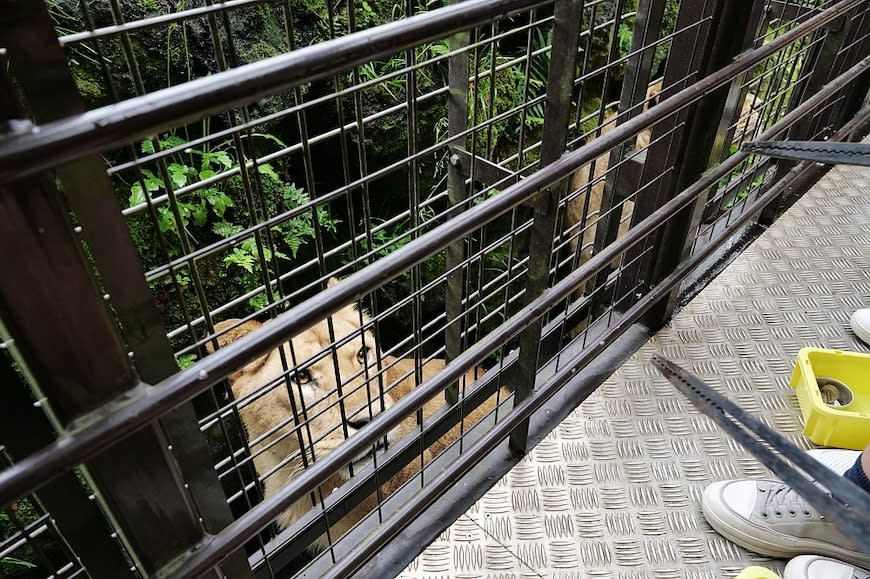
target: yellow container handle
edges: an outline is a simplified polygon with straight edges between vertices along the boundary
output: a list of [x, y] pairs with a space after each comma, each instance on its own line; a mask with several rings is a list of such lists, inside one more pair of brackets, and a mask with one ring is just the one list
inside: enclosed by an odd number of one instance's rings
[[767, 568], [759, 566], [751, 566], [742, 570], [734, 579], [780, 579], [779, 575], [773, 571]]

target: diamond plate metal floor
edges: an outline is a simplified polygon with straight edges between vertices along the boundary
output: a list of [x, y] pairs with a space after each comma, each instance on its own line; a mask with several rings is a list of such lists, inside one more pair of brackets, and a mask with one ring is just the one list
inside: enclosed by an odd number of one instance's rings
[[806, 345], [868, 352], [850, 332], [848, 320], [854, 309], [870, 306], [870, 169], [842, 166], [831, 171], [737, 259], [507, 475], [433, 543], [399, 576], [407, 579], [464, 578], [508, 579], [513, 578], [716, 579], [734, 576], [741, 568], [757, 562], [781, 572], [785, 562], [758, 557], [721, 538], [706, 525], [700, 510], [700, 496], [707, 483], [725, 478], [764, 477], [768, 471], [671, 387], [647, 361], [657, 351], [712, 384], [803, 448], [813, 446], [801, 436], [802, 425], [797, 403], [788, 383], [797, 351]]

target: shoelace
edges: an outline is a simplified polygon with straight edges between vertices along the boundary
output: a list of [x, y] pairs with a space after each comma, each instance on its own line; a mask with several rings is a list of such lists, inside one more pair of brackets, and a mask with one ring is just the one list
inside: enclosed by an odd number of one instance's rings
[[[793, 517], [799, 514], [809, 517], [813, 515], [810, 505], [801, 496], [788, 486], [784, 484], [775, 484], [765, 487], [760, 485], [759, 490], [765, 494], [765, 497], [760, 510], [762, 517], [768, 517], [771, 513], [776, 516], [780, 517], [787, 513]], [[820, 518], [825, 518], [821, 515], [816, 515]]]

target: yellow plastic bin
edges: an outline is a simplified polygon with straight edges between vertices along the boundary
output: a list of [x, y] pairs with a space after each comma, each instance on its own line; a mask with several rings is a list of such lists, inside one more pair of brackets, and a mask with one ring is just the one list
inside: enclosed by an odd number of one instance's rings
[[743, 569], [734, 579], [780, 579], [779, 575], [773, 571], [767, 568], [758, 566], [753, 566]]
[[[848, 449], [863, 450], [870, 441], [870, 355], [843, 351], [814, 348], [804, 348], [799, 351], [795, 368], [789, 385], [795, 389], [805, 424], [804, 433], [812, 442], [820, 445]], [[839, 406], [833, 406], [824, 402], [819, 387], [820, 381], [840, 390]]]

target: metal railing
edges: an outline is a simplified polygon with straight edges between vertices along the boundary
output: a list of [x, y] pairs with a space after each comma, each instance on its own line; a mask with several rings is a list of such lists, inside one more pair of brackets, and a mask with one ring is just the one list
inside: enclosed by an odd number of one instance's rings
[[[567, 1], [470, 0], [449, 5], [399, 3], [388, 16], [354, 0], [312, 11], [285, 0], [240, 0], [145, 15], [138, 3], [109, 0], [103, 5], [13, 0], [0, 21], [3, 68], [0, 102], [5, 134], [0, 140], [0, 256], [5, 266], [0, 291], [4, 369], [17, 394], [3, 409], [4, 468], [1, 472], [0, 562], [57, 577], [274, 577], [305, 568], [331, 578], [370, 573], [371, 559], [460, 479], [497, 452], [515, 462], [541, 434], [533, 416], [557, 393], [581, 402], [601, 381], [576, 379], [632, 326], [656, 327], [668, 319], [685, 278], [751, 221], [769, 220], [821, 171], [814, 165], [776, 162], [736, 150], [741, 142], [759, 138], [849, 138], [867, 111], [858, 111], [868, 88], [868, 9], [862, 0], [756, 3], [722, 0]], [[260, 60], [245, 26], [277, 34], [274, 56]], [[148, 41], [165, 32], [165, 78], [149, 60]], [[448, 523], [441, 518], [425, 532], [431, 537]], [[202, 53], [174, 51], [173, 39]], [[27, 436], [13, 428], [28, 416]]]

